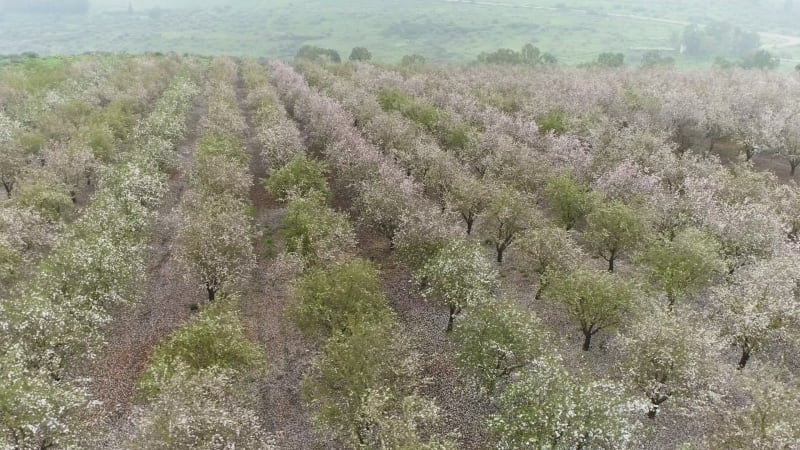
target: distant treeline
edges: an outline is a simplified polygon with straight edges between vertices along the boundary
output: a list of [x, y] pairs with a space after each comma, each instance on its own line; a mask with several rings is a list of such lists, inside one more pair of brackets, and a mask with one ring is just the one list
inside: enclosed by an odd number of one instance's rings
[[0, 12], [11, 13], [36, 14], [84, 14], [88, 12], [89, 8], [89, 0], [0, 0]]

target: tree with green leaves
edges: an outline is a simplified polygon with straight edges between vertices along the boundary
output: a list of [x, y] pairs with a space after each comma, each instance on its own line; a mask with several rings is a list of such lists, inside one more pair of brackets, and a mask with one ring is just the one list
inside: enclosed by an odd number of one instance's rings
[[616, 53], [606, 52], [599, 55], [596, 62], [599, 66], [611, 68], [618, 68], [624, 66], [624, 60], [625, 56], [621, 53]]
[[504, 185], [498, 185], [490, 190], [486, 209], [480, 227], [481, 235], [495, 247], [497, 263], [502, 263], [505, 252], [522, 232], [538, 223], [541, 219], [541, 215], [537, 208], [535, 198], [530, 194], [525, 193]]
[[328, 171], [327, 167], [323, 162], [308, 158], [304, 153], [298, 153], [291, 161], [281, 167], [271, 171], [268, 178], [264, 180], [265, 189], [278, 200], [284, 202], [293, 196], [308, 196], [311, 191], [316, 191], [326, 199], [330, 198], [330, 189], [325, 176]]
[[548, 180], [545, 186], [544, 193], [544, 198], [549, 208], [555, 212], [559, 220], [566, 230], [573, 229], [590, 212], [597, 201], [597, 195], [593, 194], [590, 188], [579, 183], [571, 173], [565, 172]]
[[383, 448], [393, 442], [406, 445], [398, 448], [451, 448], [452, 444], [425, 429], [437, 419], [437, 409], [434, 403], [420, 396], [417, 389], [420, 377], [418, 358], [410, 349], [410, 344], [397, 327], [366, 321], [358, 321], [347, 333], [335, 331], [325, 344], [310, 373], [302, 382], [301, 393], [313, 412], [312, 421], [316, 429], [323, 433], [326, 442], [333, 438], [344, 448]]
[[645, 249], [637, 259], [646, 266], [646, 275], [650, 284], [666, 294], [669, 309], [672, 309], [677, 300], [689, 297], [701, 291], [712, 283], [714, 277], [725, 272], [726, 266], [721, 254], [722, 250], [719, 242], [706, 232], [696, 228], [687, 228], [676, 235], [673, 240], [661, 239], [655, 241]]
[[611, 330], [618, 326], [628, 317], [634, 306], [634, 294], [632, 288], [625, 282], [609, 272], [586, 269], [578, 269], [567, 274], [554, 276], [548, 282], [544, 293], [544, 297], [564, 307], [567, 313], [571, 318], [579, 323], [584, 337], [582, 349], [586, 352], [590, 350], [592, 337], [599, 332]]
[[506, 380], [522, 369], [542, 352], [542, 345], [545, 338], [540, 322], [533, 313], [520, 308], [507, 299], [502, 298], [485, 302], [469, 309], [456, 320], [452, 338], [458, 345], [458, 358], [460, 365], [477, 378], [481, 385], [490, 393], [494, 392], [498, 382]]
[[573, 237], [570, 232], [560, 227], [546, 225], [527, 230], [521, 235], [517, 244], [517, 258], [523, 270], [529, 270], [538, 276], [538, 285], [534, 297], [538, 299], [541, 292], [546, 286], [549, 276], [577, 269], [584, 257], [584, 253]]
[[262, 375], [267, 367], [263, 349], [256, 343], [249, 339], [239, 316], [237, 297], [230, 297], [204, 307], [190, 322], [174, 332], [156, 347], [148, 367], [137, 382], [138, 395], [143, 398], [153, 399], [159, 395], [163, 387], [168, 385], [173, 377], [185, 379], [198, 375], [209, 369], [237, 372], [242, 377], [250, 377]]
[[367, 61], [371, 60], [372, 56], [371, 52], [365, 47], [354, 47], [351, 52], [349, 59], [351, 61]]
[[295, 253], [302, 258], [306, 266], [328, 266], [346, 258], [356, 247], [356, 241], [355, 232], [346, 214], [340, 213], [329, 207], [321, 195], [315, 192], [305, 197], [296, 197], [290, 200], [286, 208], [286, 212], [281, 220], [282, 232], [286, 238], [286, 252]]
[[389, 306], [380, 283], [378, 271], [370, 261], [357, 258], [350, 261], [341, 263], [328, 268], [311, 268], [293, 285], [293, 294], [296, 302], [292, 312], [293, 319], [306, 336], [328, 336], [334, 333], [349, 333], [359, 322], [365, 322], [388, 325], [395, 317]]
[[640, 214], [631, 207], [618, 200], [602, 203], [586, 216], [587, 224], [584, 237], [590, 249], [608, 262], [608, 271], [613, 273], [615, 261], [621, 253], [636, 249], [645, 238], [646, 229]]

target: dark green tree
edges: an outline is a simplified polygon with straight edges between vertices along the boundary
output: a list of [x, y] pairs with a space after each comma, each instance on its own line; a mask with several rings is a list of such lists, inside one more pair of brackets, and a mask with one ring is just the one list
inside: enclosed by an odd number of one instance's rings
[[372, 59], [372, 55], [366, 47], [354, 47], [351, 52], [349, 59], [351, 61], [368, 61]]

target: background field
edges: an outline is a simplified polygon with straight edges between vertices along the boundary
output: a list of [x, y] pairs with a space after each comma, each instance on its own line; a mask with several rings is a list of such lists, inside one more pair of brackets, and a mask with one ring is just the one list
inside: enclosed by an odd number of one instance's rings
[[417, 0], [394, 1], [380, 0], [332, 1], [328, 0], [214, 1], [198, 3], [179, 0], [169, 2], [138, 0], [130, 2], [134, 13], [128, 14], [128, 0], [95, 0], [88, 16], [5, 15], [0, 23], [0, 52], [5, 54], [31, 51], [43, 54], [79, 53], [87, 51], [138, 52], [151, 50], [286, 58], [293, 56], [301, 45], [310, 44], [335, 48], [346, 57], [353, 46], [368, 46], [377, 61], [394, 62], [406, 54], [419, 53], [433, 61], [462, 62], [474, 59], [477, 54], [500, 47], [518, 48], [528, 41], [556, 55], [562, 63], [574, 64], [594, 59], [600, 52], [625, 52], [628, 62], [638, 63], [642, 53], [650, 49], [672, 50], [679, 64], [685, 66], [709, 65], [711, 57], [698, 61], [678, 55], [679, 35], [688, 23], [708, 24], [714, 21], [726, 21], [748, 30], [762, 32], [762, 42], [786, 61], [782, 64], [785, 69], [792, 68], [800, 61], [800, 42], [788, 38], [800, 34], [797, 25], [800, 14], [800, 5], [788, 0], [671, 1], [595, 0], [501, 0], [493, 1]]

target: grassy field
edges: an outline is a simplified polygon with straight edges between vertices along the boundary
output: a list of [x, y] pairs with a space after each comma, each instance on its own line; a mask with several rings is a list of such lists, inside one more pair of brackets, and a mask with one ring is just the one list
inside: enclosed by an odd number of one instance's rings
[[[419, 53], [434, 61], [462, 62], [474, 59], [477, 54], [500, 47], [518, 48], [528, 41], [556, 55], [562, 63], [574, 64], [594, 59], [599, 53], [609, 51], [625, 53], [629, 63], [638, 63], [642, 53], [650, 49], [678, 49], [677, 38], [687, 23], [709, 23], [713, 21], [728, 21], [749, 30], [784, 35], [800, 34], [794, 25], [800, 17], [800, 3], [786, 13], [783, 0], [754, 2], [749, 0], [714, 0], [700, 3], [686, 0], [659, 1], [607, 0], [537, 0], [489, 0], [485, 1], [409, 0], [398, 2], [383, 0], [359, 0], [335, 2], [327, 0], [293, 1], [289, 0], [222, 2], [204, 2], [202, 7], [192, 7], [189, 2], [133, 1], [134, 14], [127, 14], [127, 0], [96, 1], [88, 16], [5, 16], [0, 23], [0, 53], [31, 51], [43, 54], [76, 53], [87, 51], [169, 51], [291, 58], [300, 46], [309, 44], [335, 48], [346, 58], [352, 46], [368, 46], [377, 61], [394, 62], [406, 54]], [[800, 58], [800, 45], [774, 49], [775, 53], [786, 59], [784, 68], [793, 67]], [[709, 61], [694, 61], [683, 57], [673, 50], [680, 65], [708, 65]], [[763, 36], [764, 44], [780, 44], [788, 41], [780, 36]]]

